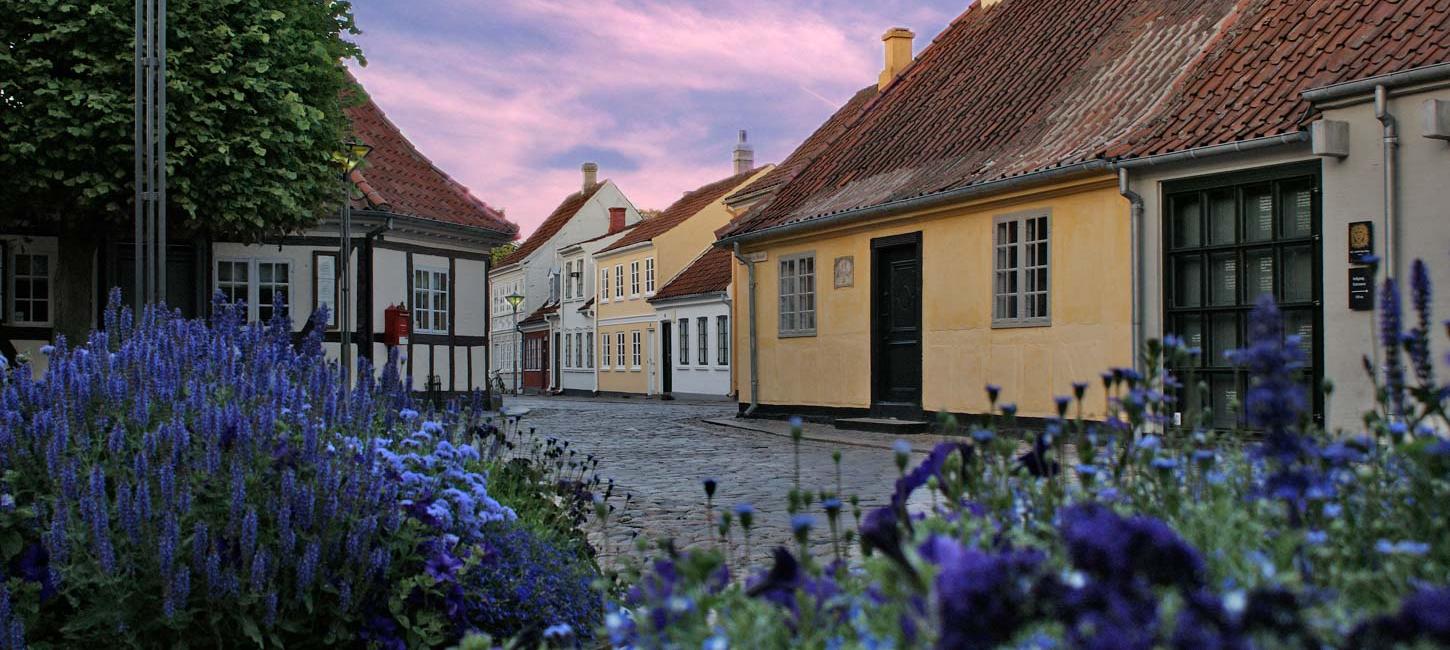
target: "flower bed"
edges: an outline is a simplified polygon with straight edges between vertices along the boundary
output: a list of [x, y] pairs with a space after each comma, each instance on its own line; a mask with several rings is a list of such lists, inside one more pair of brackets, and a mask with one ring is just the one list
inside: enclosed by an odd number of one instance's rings
[[[0, 647], [312, 646], [431, 647], [455, 642], [470, 630], [539, 639], [548, 625], [562, 622], [587, 633], [600, 618], [592, 554], [573, 524], [597, 482], [579, 462], [555, 463], [560, 449], [498, 428], [465, 403], [425, 416], [391, 360], [376, 379], [364, 363], [359, 385], [347, 392], [339, 385], [337, 364], [326, 362], [318, 334], [295, 344], [284, 316], [264, 326], [243, 324], [238, 310], [217, 303], [212, 322], [185, 319], [151, 310], [136, 322], [113, 299], [104, 328], [73, 350], [63, 339], [47, 350], [50, 370], [37, 382], [23, 365], [0, 378]], [[548, 590], [530, 597], [515, 587], [522, 581]], [[502, 491], [519, 498], [502, 504], [494, 497]], [[567, 471], [572, 480], [567, 490], [555, 483]]]
[[[1014, 408], [994, 385], [986, 388], [996, 414], [989, 424], [964, 430], [961, 442], [942, 443], [918, 466], [907, 471], [909, 447], [896, 452], [901, 473], [888, 506], [868, 511], [843, 506], [857, 499], [802, 487], [788, 495], [799, 548], [776, 550], [773, 566], [756, 572], [735, 559], [749, 539], [748, 505], [721, 514], [715, 548], [653, 553], [623, 576], [606, 618], [607, 634], [616, 647], [1046, 648], [1450, 647], [1450, 444], [1446, 405], [1450, 389], [1434, 377], [1428, 273], [1416, 262], [1412, 282], [1413, 325], [1404, 328], [1393, 282], [1383, 288], [1380, 366], [1367, 368], [1381, 388], [1360, 432], [1325, 432], [1309, 418], [1299, 342], [1286, 334], [1272, 301], [1261, 302], [1252, 317], [1249, 346], [1232, 356], [1251, 378], [1241, 409], [1247, 430], [1214, 433], [1209, 412], [1180, 427], [1171, 423], [1183, 390], [1208, 392], [1189, 372], [1173, 373], [1200, 353], [1173, 336], [1149, 346], [1144, 373], [1121, 367], [1099, 377], [1109, 396], [1109, 418], [1097, 423], [1081, 418], [1086, 383], [1073, 385], [1058, 401], [1058, 415], [1022, 449]], [[807, 540], [828, 534], [835, 548], [860, 542], [864, 560], [811, 556]], [[920, 489], [933, 492], [932, 509], [911, 512], [908, 498]], [[714, 482], [705, 482], [706, 508], [713, 508]]]

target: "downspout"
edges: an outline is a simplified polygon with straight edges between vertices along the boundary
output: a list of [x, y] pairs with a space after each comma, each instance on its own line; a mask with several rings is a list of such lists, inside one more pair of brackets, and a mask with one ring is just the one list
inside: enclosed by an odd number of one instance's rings
[[1387, 277], [1394, 278], [1400, 277], [1399, 268], [1400, 261], [1398, 232], [1399, 228], [1397, 197], [1398, 175], [1397, 163], [1399, 142], [1396, 117], [1388, 111], [1388, 88], [1382, 84], [1376, 86], [1374, 99], [1375, 115], [1383, 126], [1384, 210], [1383, 222], [1386, 235], [1385, 252], [1385, 265]]
[[1144, 242], [1142, 237], [1144, 206], [1143, 198], [1130, 187], [1128, 169], [1118, 168], [1119, 193], [1130, 202], [1130, 247], [1131, 285], [1133, 294], [1131, 303], [1132, 337], [1133, 350], [1132, 355], [1134, 369], [1142, 373], [1142, 355], [1145, 345], [1145, 335], [1143, 322], [1145, 289], [1143, 285], [1144, 272], [1143, 265], [1145, 257], [1143, 250]]
[[359, 329], [362, 340], [359, 347], [366, 351], [366, 357], [371, 365], [376, 369], [376, 360], [373, 354], [373, 316], [376, 288], [372, 281], [374, 270], [374, 242], [382, 238], [383, 234], [393, 229], [394, 225], [392, 216], [386, 218], [381, 225], [365, 233], [363, 247], [360, 256], [358, 272], [368, 274], [368, 291], [366, 295], [359, 295], [357, 307], [359, 313], [355, 316], [362, 325]]
[[748, 288], [749, 344], [750, 366], [750, 406], [745, 410], [744, 416], [752, 416], [759, 407], [758, 394], [759, 387], [757, 329], [757, 293], [755, 269], [754, 262], [746, 260], [741, 253], [740, 242], [733, 243], [733, 253], [735, 258], [747, 267]]

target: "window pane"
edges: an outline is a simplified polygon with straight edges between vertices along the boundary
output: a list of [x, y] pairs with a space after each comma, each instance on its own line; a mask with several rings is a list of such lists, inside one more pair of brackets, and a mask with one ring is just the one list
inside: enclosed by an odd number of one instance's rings
[[1265, 294], [1275, 295], [1274, 253], [1272, 249], [1259, 249], [1245, 252], [1245, 298], [1247, 302], [1253, 303], [1257, 301], [1258, 297]]
[[1313, 195], [1309, 185], [1302, 183], [1284, 184], [1281, 188], [1282, 213], [1280, 232], [1280, 236], [1284, 238], [1293, 238], [1308, 237], [1313, 234]]
[[1236, 214], [1234, 208], [1234, 195], [1233, 190], [1212, 192], [1208, 195], [1209, 229], [1209, 244], [1214, 245], [1233, 244], [1236, 240]]
[[1284, 274], [1284, 292], [1283, 301], [1288, 302], [1310, 302], [1313, 298], [1313, 286], [1314, 286], [1312, 249], [1308, 246], [1286, 247], [1283, 252]]
[[1202, 246], [1201, 210], [1197, 194], [1174, 199], [1173, 228], [1173, 245], [1177, 248], [1185, 248]]
[[1214, 255], [1210, 258], [1210, 304], [1214, 306], [1236, 305], [1238, 293], [1238, 265], [1236, 253], [1222, 253]]
[[1174, 266], [1174, 292], [1172, 304], [1177, 307], [1197, 307], [1202, 305], [1202, 277], [1203, 273], [1201, 258], [1195, 255], [1176, 258]]
[[1236, 378], [1230, 373], [1213, 374], [1210, 382], [1213, 413], [1213, 424], [1215, 428], [1227, 429], [1233, 427], [1236, 423], [1236, 404], [1240, 398]]
[[259, 275], [259, 282], [264, 283], [269, 283], [273, 281], [273, 269], [271, 264], [265, 263], [261, 263], [258, 265]]
[[1310, 310], [1286, 310], [1283, 315], [1286, 336], [1299, 336], [1299, 345], [1304, 356], [1303, 359], [1306, 365], [1313, 364], [1314, 338], [1315, 329], [1314, 322], [1314, 313]]
[[1269, 186], [1256, 186], [1244, 189], [1244, 225], [1245, 239], [1249, 241], [1266, 241], [1273, 238], [1273, 199]]
[[[1202, 320], [1197, 314], [1178, 317], [1174, 331], [1189, 347], [1203, 349], [1204, 344]], [[1200, 364], [1202, 356], [1200, 353]]]
[[1237, 315], [1231, 313], [1212, 315], [1211, 344], [1206, 356], [1206, 363], [1211, 366], [1218, 367], [1227, 367], [1232, 365], [1226, 356], [1229, 352], [1239, 348], [1239, 329]]

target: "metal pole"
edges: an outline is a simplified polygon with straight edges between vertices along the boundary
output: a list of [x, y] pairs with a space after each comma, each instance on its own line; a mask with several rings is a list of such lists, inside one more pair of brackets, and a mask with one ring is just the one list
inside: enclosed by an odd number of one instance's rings
[[351, 330], [348, 316], [351, 308], [350, 291], [351, 222], [350, 195], [348, 187], [348, 173], [345, 165], [342, 177], [343, 196], [340, 217], [340, 236], [339, 265], [341, 287], [337, 318], [340, 331], [341, 346], [342, 378], [344, 387], [350, 387], [352, 368], [351, 362], [352, 352]]
[[518, 310], [518, 306], [516, 303], [513, 307], [513, 319], [515, 322], [515, 332], [520, 341], [519, 348], [514, 360], [514, 393], [516, 396], [519, 392], [520, 376], [520, 360], [524, 353], [524, 343], [520, 326], [517, 318]]
[[155, 282], [154, 271], [155, 249], [155, 205], [154, 201], [155, 179], [155, 124], [154, 120], [155, 90], [154, 36], [155, 0], [146, 0], [145, 23], [147, 61], [145, 76], [145, 91], [146, 113], [144, 120], [145, 153], [146, 203], [146, 233], [145, 256], [146, 262], [145, 303], [155, 302]]
[[159, 69], [157, 76], [157, 92], [158, 96], [157, 109], [157, 170], [158, 182], [156, 186], [157, 238], [156, 276], [157, 280], [157, 300], [164, 304], [167, 299], [167, 170], [167, 89], [166, 0], [158, 0], [158, 8], [157, 61]]
[[136, 0], [134, 8], [135, 18], [134, 23], [135, 31], [133, 52], [134, 62], [133, 86], [134, 90], [133, 107], [134, 210], [134, 235], [133, 248], [135, 277], [134, 282], [133, 307], [138, 313], [145, 302], [144, 298], [143, 209], [144, 205], [143, 192], [143, 126], [142, 122], [143, 90], [142, 84], [143, 70], [143, 45], [144, 31], [143, 0]]

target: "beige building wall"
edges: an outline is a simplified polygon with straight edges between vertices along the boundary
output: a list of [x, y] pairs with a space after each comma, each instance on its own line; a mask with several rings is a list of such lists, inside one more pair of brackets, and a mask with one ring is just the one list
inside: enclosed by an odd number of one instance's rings
[[[654, 349], [655, 325], [654, 309], [646, 300], [652, 296], [649, 269], [652, 264], [658, 265], [656, 246], [646, 243], [640, 246], [622, 249], [595, 256], [595, 287], [598, 293], [595, 307], [599, 337], [599, 390], [603, 392], [653, 394], [655, 368]], [[653, 288], [657, 289], [662, 281], [657, 265], [654, 272]], [[639, 362], [635, 364], [634, 351], [636, 336], [639, 341]], [[619, 359], [619, 344], [621, 335], [626, 359]], [[602, 274], [608, 272], [607, 292]], [[607, 351], [602, 348], [607, 342], [611, 347]], [[611, 362], [606, 365], [603, 361], [607, 358]]]

